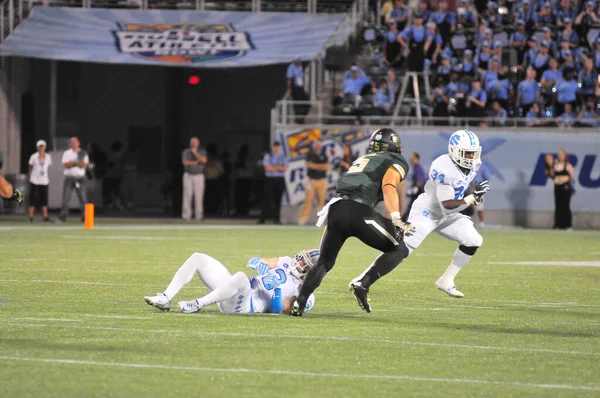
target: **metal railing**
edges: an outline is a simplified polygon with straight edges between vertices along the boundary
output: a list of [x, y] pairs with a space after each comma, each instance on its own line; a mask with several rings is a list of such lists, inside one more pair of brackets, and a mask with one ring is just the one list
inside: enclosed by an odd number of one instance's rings
[[0, 5], [0, 43], [13, 32], [16, 27], [28, 14], [31, 8], [30, 3], [22, 0], [5, 0]]

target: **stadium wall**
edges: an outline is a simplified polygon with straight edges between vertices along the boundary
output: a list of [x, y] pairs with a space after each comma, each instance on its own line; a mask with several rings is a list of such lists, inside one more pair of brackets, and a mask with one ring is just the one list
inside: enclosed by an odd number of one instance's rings
[[[574, 215], [574, 228], [600, 228], [600, 147], [600, 133], [596, 130], [547, 130], [522, 128], [518, 129], [474, 129], [481, 141], [483, 166], [488, 174], [492, 189], [485, 202], [486, 214], [486, 223], [541, 228], [552, 226], [554, 213], [553, 183], [545, 178], [543, 160], [545, 153], [555, 153], [562, 148], [566, 149], [575, 170], [575, 192], [571, 205]], [[304, 156], [309, 150], [312, 139], [322, 138], [332, 166], [338, 161], [344, 144], [350, 144], [356, 156], [360, 156], [366, 153], [370, 132], [378, 127], [330, 126], [283, 126], [275, 129], [275, 135], [284, 143], [284, 149], [290, 160], [290, 168], [286, 176], [287, 190], [282, 220], [295, 223], [299, 208], [304, 199], [304, 180], [305, 167]], [[421, 155], [421, 164], [427, 171], [432, 160], [447, 151], [447, 142], [454, 128], [419, 128], [404, 126], [397, 128], [401, 135], [405, 156], [415, 151]], [[336, 173], [332, 171], [329, 175], [329, 198], [335, 194]]]

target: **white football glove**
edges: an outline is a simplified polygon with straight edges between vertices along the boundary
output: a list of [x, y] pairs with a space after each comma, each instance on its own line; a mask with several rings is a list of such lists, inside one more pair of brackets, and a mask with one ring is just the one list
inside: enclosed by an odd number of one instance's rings
[[393, 212], [391, 215], [391, 219], [394, 226], [400, 230], [404, 236], [409, 237], [411, 236], [415, 233], [416, 229], [412, 224], [402, 221], [399, 212]]

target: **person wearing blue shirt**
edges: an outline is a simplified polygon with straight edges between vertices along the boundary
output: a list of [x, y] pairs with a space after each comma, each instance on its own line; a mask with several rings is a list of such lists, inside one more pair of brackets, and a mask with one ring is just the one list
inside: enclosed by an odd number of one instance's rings
[[386, 113], [390, 112], [394, 103], [395, 98], [392, 92], [391, 92], [385, 79], [384, 79], [379, 82], [379, 87], [375, 92], [374, 100], [376, 107], [382, 110]]
[[554, 57], [557, 55], [558, 51], [558, 47], [556, 41], [553, 39], [552, 30], [548, 27], [547, 26], [543, 28], [544, 35], [543, 40], [544, 42], [548, 43], [548, 45], [549, 53]]
[[573, 71], [568, 69], [563, 72], [564, 78], [563, 80], [559, 81], [556, 87], [556, 96], [557, 108], [558, 114], [563, 113], [565, 104], [570, 103], [574, 106], [576, 105], [576, 94], [579, 88], [578, 83], [573, 77]]
[[440, 0], [438, 6], [438, 11], [431, 15], [430, 20], [436, 23], [441, 36], [444, 42], [443, 45], [447, 45], [452, 35], [456, 29], [456, 18], [455, 14], [448, 9], [448, 5], [447, 0]]
[[491, 63], [492, 56], [489, 42], [486, 41], [482, 43], [481, 52], [476, 56], [475, 63], [480, 72], [481, 73], [489, 68]]
[[[300, 57], [297, 56], [289, 66], [286, 73], [287, 83], [287, 87], [286, 96], [291, 96], [293, 101], [308, 101], [309, 99], [308, 95], [304, 89], [304, 73]], [[302, 117], [308, 114], [311, 105], [303, 104], [295, 104], [294, 109], [295, 115], [299, 117], [298, 122], [304, 122]]]
[[473, 59], [473, 54], [472, 50], [468, 49], [464, 51], [464, 57], [462, 63], [462, 68], [461, 72], [463, 76], [467, 75], [471, 76], [475, 76], [477, 72], [477, 68], [475, 63]]
[[576, 32], [572, 28], [572, 21], [569, 17], [564, 20], [564, 28], [562, 32], [560, 32], [559, 37], [569, 42], [569, 48], [573, 51], [579, 44], [579, 37]]
[[388, 15], [388, 19], [396, 22], [398, 30], [401, 31], [405, 28], [409, 15], [409, 10], [406, 6], [402, 0], [394, 0], [394, 8], [389, 11]]
[[465, 28], [471, 28], [476, 25], [477, 17], [477, 12], [473, 10], [469, 7], [469, 0], [461, 0], [460, 5], [457, 9], [457, 24]]
[[564, 112], [560, 115], [558, 117], [558, 121], [560, 126], [563, 127], [572, 127], [575, 122], [577, 121], [577, 117], [578, 115], [574, 112], [571, 104], [567, 103], [564, 107]]
[[448, 82], [449, 80], [449, 76], [452, 69], [452, 67], [450, 59], [447, 55], [443, 55], [442, 57], [442, 61], [441, 65], [439, 65], [436, 71], [436, 77], [442, 78], [444, 82]]
[[384, 39], [384, 46], [383, 50], [384, 58], [384, 63], [389, 66], [395, 67], [400, 63], [401, 55], [401, 45], [399, 40], [400, 33], [397, 28], [395, 20], [390, 20], [389, 25], [389, 29], [386, 33]]
[[[467, 98], [466, 104], [467, 110], [467, 116], [474, 118], [481, 118], [485, 117], [485, 110], [487, 102], [487, 94], [482, 88], [480, 79], [477, 78], [472, 81], [472, 87], [470, 92]], [[480, 125], [483, 121], [477, 121], [474, 125]]]
[[529, 47], [526, 51], [523, 59], [523, 63], [521, 65], [522, 68], [525, 69], [530, 65], [532, 65], [539, 51], [538, 46], [537, 40], [535, 37], [531, 37], [528, 42]]
[[507, 76], [503, 74], [498, 74], [498, 80], [494, 81], [491, 86], [490, 90], [486, 90], [490, 99], [500, 102], [502, 108], [506, 109], [508, 104], [508, 97], [513, 95], [513, 87], [507, 78]]
[[483, 75], [483, 85], [488, 95], [489, 95], [493, 85], [494, 85], [494, 82], [498, 80], [499, 70], [499, 65], [497, 60], [493, 60], [490, 65], [490, 69], [486, 71]]
[[539, 103], [534, 103], [530, 109], [526, 114], [527, 126], [532, 127], [545, 125], [546, 121], [540, 119], [544, 119], [547, 116], [543, 113], [541, 111]]
[[585, 108], [583, 106], [578, 117], [578, 121], [577, 125], [589, 127], [600, 127], [600, 114], [596, 103], [593, 98], [587, 100]]
[[555, 23], [555, 18], [550, 2], [546, 2], [542, 4], [540, 11], [538, 14], [538, 22], [541, 26], [554, 25]]
[[507, 117], [507, 113], [505, 109], [501, 106], [499, 101], [494, 101], [492, 104], [492, 108], [490, 116], [491, 116], [491, 124], [494, 126], [505, 126]]
[[595, 2], [591, 0], [588, 0], [585, 4], [584, 8], [579, 14], [574, 21], [574, 23], [578, 32], [581, 37], [586, 38], [592, 26], [598, 22], [598, 18], [594, 10]]
[[441, 36], [437, 31], [436, 23], [432, 22], [428, 22], [426, 25], [427, 31], [426, 39], [424, 47], [426, 58], [430, 60], [432, 65], [437, 65], [441, 51], [441, 47], [443, 42]]
[[516, 21], [517, 25], [517, 29], [510, 37], [509, 42], [509, 46], [517, 51], [517, 60], [518, 64], [522, 64], [525, 51], [527, 44], [528, 35], [525, 29], [525, 25], [524, 21], [520, 19]]
[[594, 96], [598, 83], [598, 74], [594, 68], [593, 61], [590, 59], [586, 59], [584, 62], [584, 68], [579, 72], [578, 76], [579, 86], [580, 84], [579, 94], [586, 99]]
[[424, 68], [425, 52], [425, 44], [427, 32], [426, 28], [422, 24], [423, 20], [423, 16], [419, 14], [414, 14], [414, 25], [405, 29], [401, 34], [399, 40], [404, 47], [408, 49], [408, 67], [409, 71], [418, 72], [422, 72]]
[[596, 69], [596, 70], [600, 70], [600, 35], [595, 39], [594, 43], [595, 51], [593, 55], [594, 65]]
[[551, 58], [549, 62], [550, 68], [545, 71], [542, 75], [541, 80], [541, 85], [543, 92], [544, 96], [549, 97], [553, 96], [552, 90], [558, 82], [558, 81], [562, 80], [562, 72], [558, 66], [558, 62], [555, 58]]
[[523, 116], [527, 113], [534, 102], [539, 102], [539, 89], [538, 83], [536, 80], [536, 70], [530, 67], [527, 71], [527, 78], [519, 83], [517, 89], [516, 107], [521, 108]]
[[356, 104], [356, 100], [360, 99], [360, 95], [364, 87], [368, 84], [370, 84], [370, 80], [362, 70], [356, 66], [352, 66], [349, 72], [345, 73], [345, 79], [342, 86], [342, 90], [338, 94], [338, 98], [334, 100], [334, 106], [341, 102], [344, 98], [349, 102]]
[[288, 168], [288, 159], [282, 151], [280, 142], [274, 140], [271, 152], [263, 157], [263, 164], [265, 171], [265, 176], [263, 202], [262, 210], [259, 219], [259, 224], [264, 224], [270, 213], [275, 224], [280, 224], [280, 209], [282, 196], [285, 188], [285, 173]]
[[389, 69], [387, 72], [386, 82], [389, 90], [392, 95], [393, 95], [394, 99], [394, 101], [399, 92], [400, 88], [400, 84], [397, 79], [396, 73], [393, 69]]
[[491, 59], [497, 59], [499, 63], [499, 68], [502, 69], [503, 63], [503, 46], [501, 42], [499, 41], [495, 41], [494, 43], [494, 47], [492, 52], [493, 58]]
[[579, 67], [579, 64], [575, 62], [573, 53], [569, 51], [567, 51], [563, 54], [565, 58], [561, 66], [562, 71], [563, 69], [563, 73], [564, 75], [564, 70], [570, 69], [569, 70], [577, 71]]
[[548, 68], [548, 64], [551, 57], [549, 53], [549, 43], [543, 41], [541, 44], [540, 50], [533, 60], [533, 63], [530, 65], [537, 71], [537, 76], [541, 76], [546, 69]]
[[525, 30], [531, 34], [535, 29], [537, 24], [538, 18], [537, 14], [534, 9], [530, 5], [530, 0], [524, 0], [521, 2], [522, 6], [515, 15], [515, 19], [522, 19], [525, 23]]
[[564, 27], [564, 21], [566, 18], [575, 19], [577, 15], [576, 14], [576, 9], [571, 6], [571, 0], [560, 0], [560, 4], [557, 8], [555, 13], [556, 15], [556, 25], [560, 28]]

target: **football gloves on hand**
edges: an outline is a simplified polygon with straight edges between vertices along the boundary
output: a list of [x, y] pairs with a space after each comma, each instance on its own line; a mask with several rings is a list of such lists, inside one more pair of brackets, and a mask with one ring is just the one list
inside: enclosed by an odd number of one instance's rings
[[268, 264], [263, 261], [258, 257], [254, 257], [249, 260], [248, 261], [247, 267], [248, 267], [255, 271], [260, 275], [264, 275], [269, 274], [269, 272], [270, 268]]
[[487, 180], [483, 180], [485, 181], [479, 182], [476, 184], [475, 189], [473, 193], [478, 203], [482, 202], [482, 199], [485, 194], [490, 191], [489, 181]]
[[280, 287], [281, 284], [276, 275], [269, 273], [261, 277], [264, 285], [265, 283], [265, 286], [270, 285], [275, 289]]
[[23, 202], [23, 196], [19, 189], [14, 188], [14, 190], [13, 195], [11, 199], [16, 200], [19, 205]]
[[407, 237], [411, 236], [415, 233], [416, 229], [412, 224], [402, 221], [399, 215], [400, 214], [393, 214], [392, 217], [392, 221], [393, 225], [397, 228], [397, 234], [400, 238], [403, 235]]

